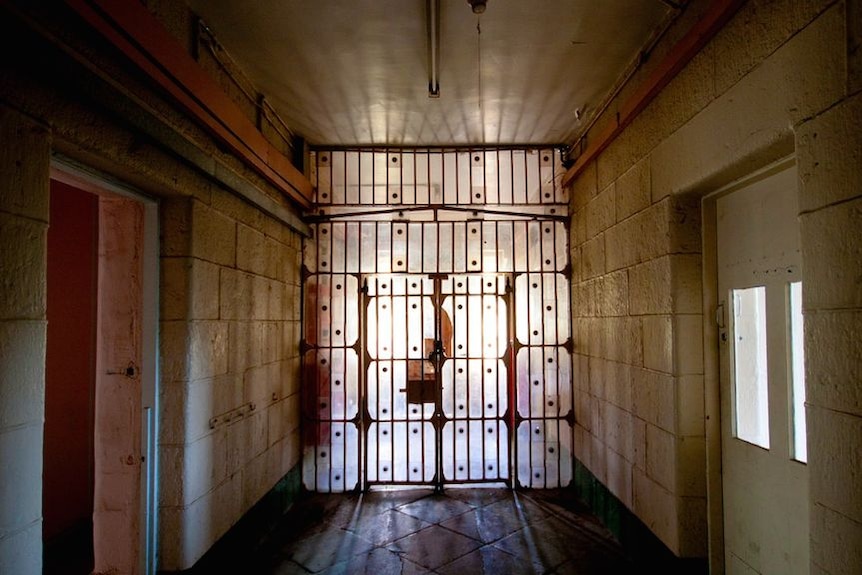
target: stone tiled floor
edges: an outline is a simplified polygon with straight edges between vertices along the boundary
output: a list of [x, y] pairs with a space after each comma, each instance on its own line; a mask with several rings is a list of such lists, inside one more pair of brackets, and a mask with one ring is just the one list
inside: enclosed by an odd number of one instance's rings
[[586, 575], [631, 572], [633, 568], [612, 536], [569, 492], [549, 490], [514, 493], [503, 489], [448, 489], [443, 496], [420, 490], [375, 492], [358, 495], [311, 495], [297, 503], [258, 551], [254, 572], [270, 575], [286, 575], [312, 573], [337, 574], [492, 574], [497, 575], [531, 573], [576, 574]]

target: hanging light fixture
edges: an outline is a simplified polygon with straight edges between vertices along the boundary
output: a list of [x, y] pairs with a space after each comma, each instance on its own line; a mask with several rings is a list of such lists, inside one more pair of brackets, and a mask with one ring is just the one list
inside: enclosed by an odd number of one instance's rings
[[428, 96], [432, 98], [439, 98], [440, 94], [439, 81], [440, 47], [440, 0], [427, 0], [427, 11], [428, 59], [429, 77]]

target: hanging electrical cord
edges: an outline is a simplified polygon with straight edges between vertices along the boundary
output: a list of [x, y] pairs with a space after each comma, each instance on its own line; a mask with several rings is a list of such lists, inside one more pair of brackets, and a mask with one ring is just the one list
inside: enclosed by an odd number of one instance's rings
[[481, 113], [482, 108], [482, 58], [481, 35], [481, 12], [477, 17], [477, 76], [478, 102], [478, 106]]

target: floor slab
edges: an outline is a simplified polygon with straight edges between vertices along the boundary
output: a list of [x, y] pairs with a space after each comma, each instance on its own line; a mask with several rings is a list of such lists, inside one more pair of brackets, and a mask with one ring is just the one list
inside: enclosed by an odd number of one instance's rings
[[611, 533], [567, 490], [513, 492], [503, 489], [450, 489], [441, 494], [422, 490], [373, 492], [365, 494], [324, 495], [310, 493], [298, 501], [256, 553], [249, 572], [271, 575], [365, 573], [377, 575], [462, 574], [522, 574], [536, 573], [585, 575], [633, 572], [634, 568]]

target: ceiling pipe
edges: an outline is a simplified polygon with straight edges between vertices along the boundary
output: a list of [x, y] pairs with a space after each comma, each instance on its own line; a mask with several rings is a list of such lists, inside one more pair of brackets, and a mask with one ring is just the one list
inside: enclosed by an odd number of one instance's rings
[[427, 13], [428, 57], [429, 77], [428, 96], [432, 98], [439, 98], [440, 94], [439, 81], [440, 47], [440, 0], [427, 0]]

